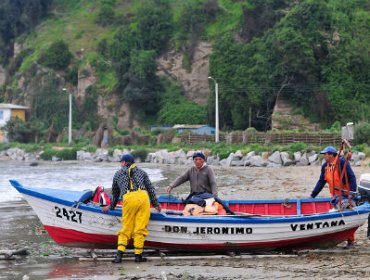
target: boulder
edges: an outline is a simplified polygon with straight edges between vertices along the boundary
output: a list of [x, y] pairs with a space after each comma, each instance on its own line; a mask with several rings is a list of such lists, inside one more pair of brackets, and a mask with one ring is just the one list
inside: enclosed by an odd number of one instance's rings
[[268, 157], [268, 160], [273, 163], [280, 165], [282, 164], [281, 156], [279, 151], [275, 151], [273, 154]]
[[291, 160], [289, 154], [286, 152], [281, 152], [280, 154], [282, 162], [282, 165], [285, 166], [289, 166], [294, 164], [296, 162], [293, 160]]
[[261, 156], [257, 155], [250, 158], [250, 166], [253, 167], [261, 167], [266, 166], [266, 162], [263, 160]]

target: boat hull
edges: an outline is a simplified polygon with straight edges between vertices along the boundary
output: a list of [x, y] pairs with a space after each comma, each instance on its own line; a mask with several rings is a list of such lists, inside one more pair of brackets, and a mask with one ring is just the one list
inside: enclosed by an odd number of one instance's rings
[[[153, 212], [148, 226], [149, 233], [145, 243], [146, 248], [176, 251], [190, 251], [213, 252], [238, 251], [243, 252], [258, 251], [321, 248], [334, 246], [339, 243], [346, 240], [366, 221], [370, 211], [370, 205], [366, 204], [350, 211], [336, 212], [328, 212], [317, 214], [285, 216], [269, 216], [259, 215], [245, 216], [241, 215], [229, 216], [193, 216], [187, 217]], [[57, 243], [64, 246], [96, 249], [117, 248], [117, 238], [116, 234], [121, 228], [121, 210], [116, 210], [103, 213], [100, 208], [93, 205], [65, 199], [73, 194], [48, 195], [48, 191], [35, 188], [26, 188], [17, 184], [17, 188], [34, 210], [49, 234]]]
[[[203, 252], [224, 252], [228, 251], [239, 252], [266, 251], [282, 251], [323, 248], [330, 248], [346, 240], [349, 236], [355, 232], [357, 228], [347, 230], [318, 236], [302, 238], [297, 238], [290, 240], [286, 240], [259, 242], [244, 242], [234, 243], [230, 242], [220, 243], [211, 243], [195, 244], [190, 241], [185, 244], [159, 242], [147, 240], [145, 243], [145, 248], [174, 251]], [[56, 243], [64, 246], [76, 248], [99, 249], [115, 249], [117, 246], [117, 237], [114, 235], [104, 235], [79, 232], [74, 230], [48, 226], [44, 226], [47, 231]]]

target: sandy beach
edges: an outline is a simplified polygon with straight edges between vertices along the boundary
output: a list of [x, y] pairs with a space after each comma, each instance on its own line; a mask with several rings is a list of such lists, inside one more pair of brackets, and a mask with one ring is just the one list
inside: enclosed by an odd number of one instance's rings
[[[121, 264], [112, 264], [110, 261], [115, 251], [98, 251], [99, 260], [87, 259], [88, 251], [84, 250], [67, 248], [56, 245], [47, 234], [32, 210], [23, 200], [11, 204], [5, 203], [0, 204], [0, 210], [2, 214], [0, 220], [2, 226], [0, 242], [0, 249], [6, 249], [27, 247], [29, 251], [29, 256], [18, 256], [13, 260], [0, 260], [0, 279], [209, 279], [332, 279], [336, 278], [349, 279], [370, 279], [370, 242], [367, 238], [367, 223], [357, 230], [357, 245], [354, 249], [348, 250], [343, 249], [344, 244], [340, 244], [336, 247], [329, 250], [318, 250], [284, 253], [269, 253], [264, 255], [216, 256], [180, 256], [168, 259], [155, 255], [146, 263], [137, 264], [132, 261], [132, 257], [128, 251], [128, 258]], [[305, 198], [309, 196], [319, 176], [320, 166], [294, 167], [281, 168], [247, 168], [236, 167], [230, 168], [214, 167], [219, 187], [219, 196], [224, 199], [239, 198], [252, 199], [281, 198]], [[139, 164], [143, 167], [162, 169], [165, 179], [155, 184], [159, 187], [158, 194], [164, 194], [164, 189], [167, 184], [185, 170], [186, 166], [168, 165]], [[173, 194], [183, 198], [188, 194], [189, 186], [185, 185], [174, 189]], [[361, 173], [370, 173], [370, 168], [366, 166], [353, 168], [358, 180]], [[318, 197], [325, 197], [329, 195], [327, 187]], [[1, 161], [0, 165], [7, 164]]]

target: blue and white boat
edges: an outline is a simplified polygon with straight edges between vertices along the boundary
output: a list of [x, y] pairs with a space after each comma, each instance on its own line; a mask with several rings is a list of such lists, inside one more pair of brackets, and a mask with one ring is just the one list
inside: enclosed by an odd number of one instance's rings
[[[160, 214], [153, 209], [148, 227], [149, 233], [144, 247], [163, 250], [215, 252], [238, 251], [243, 252], [256, 251], [322, 248], [334, 246], [344, 241], [360, 227], [365, 223], [370, 212], [370, 204], [366, 202], [349, 210], [338, 211], [331, 209], [330, 198], [310, 199], [270, 200], [225, 200], [224, 203], [238, 215], [186, 216], [181, 215], [184, 205], [181, 200], [166, 196], [158, 198], [163, 210]], [[121, 208], [103, 213], [99, 206], [90, 202], [93, 191], [75, 191], [38, 187], [27, 187], [14, 180], [10, 180], [11, 185], [20, 192], [36, 213], [48, 233], [58, 244], [71, 247], [90, 248], [116, 248], [117, 240], [116, 233], [121, 227]]]

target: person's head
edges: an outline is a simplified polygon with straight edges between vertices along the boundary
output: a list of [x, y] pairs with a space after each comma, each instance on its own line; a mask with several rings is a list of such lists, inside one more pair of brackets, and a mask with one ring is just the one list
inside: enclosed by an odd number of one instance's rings
[[328, 146], [319, 153], [324, 155], [324, 157], [325, 161], [330, 163], [334, 160], [337, 155], [337, 150], [332, 146]]
[[196, 168], [200, 169], [204, 164], [205, 160], [206, 159], [204, 154], [201, 152], [195, 152], [193, 155], [193, 160], [196, 167]]
[[124, 156], [123, 154], [120, 160], [122, 166], [129, 166], [135, 162], [135, 161], [134, 157], [130, 154], [125, 154]]

